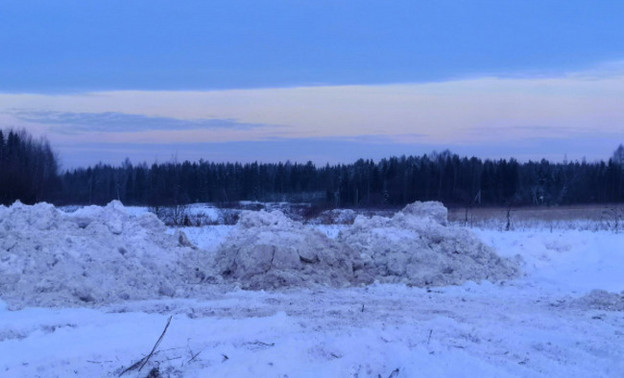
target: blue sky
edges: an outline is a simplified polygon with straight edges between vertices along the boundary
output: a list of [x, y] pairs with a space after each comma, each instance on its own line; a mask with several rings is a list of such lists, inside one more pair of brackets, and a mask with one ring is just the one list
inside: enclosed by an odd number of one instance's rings
[[624, 115], [618, 104], [623, 102], [624, 65], [624, 1], [263, 1], [1, 1], [0, 13], [0, 127], [22, 127], [48, 137], [58, 149], [66, 168], [103, 161], [117, 164], [127, 156], [136, 160], [198, 159], [251, 161], [312, 160], [320, 164], [445, 149], [486, 158], [515, 157], [522, 159], [607, 158], [622, 140]]

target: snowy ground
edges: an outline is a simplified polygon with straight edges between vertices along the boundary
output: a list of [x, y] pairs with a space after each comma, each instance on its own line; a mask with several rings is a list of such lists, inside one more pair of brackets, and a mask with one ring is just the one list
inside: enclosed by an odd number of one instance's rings
[[[292, 289], [268, 292], [216, 289], [197, 298], [126, 302], [94, 308], [27, 308], [11, 312], [0, 300], [0, 377], [118, 376], [127, 368], [150, 352], [171, 315], [171, 323], [155, 353], [139, 373], [135, 368], [122, 376], [144, 377], [156, 367], [162, 376], [205, 377], [439, 377], [624, 377], [624, 233], [526, 228], [521, 231], [473, 230], [502, 256], [522, 255], [524, 277], [500, 283], [467, 283], [461, 286], [414, 288], [399, 285], [375, 284], [367, 287], [339, 289]], [[184, 229], [190, 240], [211, 253], [227, 236], [231, 225]], [[315, 226], [333, 238], [343, 226]]]

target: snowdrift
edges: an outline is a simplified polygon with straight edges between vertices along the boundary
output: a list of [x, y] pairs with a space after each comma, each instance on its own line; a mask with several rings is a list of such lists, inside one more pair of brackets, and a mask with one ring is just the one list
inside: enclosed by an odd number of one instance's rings
[[573, 306], [585, 309], [590, 309], [608, 311], [624, 311], [624, 291], [618, 294], [604, 290], [594, 289], [589, 293], [577, 299], [572, 302]]
[[401, 283], [418, 286], [461, 284], [469, 280], [501, 280], [517, 276], [519, 270], [517, 262], [499, 257], [467, 230], [447, 226], [447, 210], [442, 204], [435, 202], [417, 202], [407, 206], [391, 218], [358, 216], [352, 226], [341, 232], [335, 241], [317, 231], [289, 219], [281, 212], [243, 212], [236, 228], [218, 251], [216, 259], [218, 272], [226, 279], [237, 282], [245, 289], [264, 289], [315, 284], [335, 286], [346, 286], [372, 282]]
[[219, 249], [216, 256], [217, 271], [226, 279], [237, 282], [245, 289], [268, 289], [281, 287], [304, 286], [319, 284], [337, 287], [346, 286], [362, 282], [371, 282], [361, 270], [362, 266], [357, 255], [351, 248], [330, 239], [325, 235], [318, 231], [304, 227], [301, 223], [291, 220], [280, 211], [243, 211], [236, 227]]
[[402, 283], [415, 286], [434, 286], [462, 284], [467, 281], [494, 280], [508, 279], [517, 276], [519, 271], [517, 262], [499, 257], [494, 251], [479, 240], [468, 230], [447, 226], [447, 210], [440, 202], [417, 202], [407, 206], [391, 218], [375, 216], [371, 218], [359, 216], [355, 219], [353, 226], [339, 234], [338, 241], [355, 249], [360, 255], [364, 263], [363, 269], [369, 271], [379, 282]]
[[517, 263], [499, 257], [467, 230], [446, 226], [447, 210], [439, 203], [413, 203], [390, 218], [376, 216], [371, 218], [359, 217], [334, 240], [317, 230], [292, 220], [279, 211], [243, 211], [237, 224], [214, 254], [208, 253], [193, 246], [181, 231], [168, 235], [165, 225], [153, 214], [131, 215], [120, 202], [114, 201], [105, 207], [91, 206], [67, 214], [46, 203], [29, 206], [17, 203], [7, 208], [0, 205], [0, 297], [14, 307], [29, 305], [42, 306], [95, 305], [126, 300], [150, 299], [165, 296], [187, 296], [209, 290], [208, 283], [233, 283], [245, 289], [266, 289], [318, 285], [337, 287], [355, 286], [374, 282], [401, 283], [418, 286], [460, 284], [468, 280], [497, 280], [511, 278], [518, 274]]
[[165, 296], [182, 295], [189, 290], [189, 285], [199, 283], [209, 278], [211, 263], [202, 252], [192, 248], [182, 233], [171, 235], [165, 233], [166, 227], [155, 215], [148, 213], [137, 217], [129, 215], [117, 200], [104, 207], [91, 206], [69, 214], [59, 211], [53, 205], [42, 203], [30, 206], [17, 203], [9, 207], [0, 207], [0, 297], [14, 307], [26, 305], [52, 306], [59, 305], [92, 305], [123, 300], [154, 298]]

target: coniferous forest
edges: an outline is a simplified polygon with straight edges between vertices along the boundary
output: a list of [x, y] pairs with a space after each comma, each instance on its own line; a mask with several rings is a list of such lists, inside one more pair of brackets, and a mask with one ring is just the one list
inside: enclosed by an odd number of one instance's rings
[[0, 204], [9, 204], [19, 200], [25, 203], [31, 203], [53, 199], [60, 195], [61, 185], [61, 178], [58, 173], [58, 166], [57, 159], [48, 142], [44, 139], [37, 140], [24, 131], [7, 130], [7, 131], [0, 130]]
[[513, 159], [487, 160], [459, 156], [448, 151], [417, 156], [391, 157], [380, 161], [360, 160], [350, 164], [316, 166], [311, 163], [218, 163], [203, 161], [132, 164], [128, 159], [118, 166], [102, 164], [59, 173], [56, 156], [45, 139], [36, 140], [23, 131], [0, 131], [0, 203], [9, 204], [17, 200], [27, 203], [45, 200], [59, 205], [76, 204], [104, 204], [116, 198], [127, 205], [165, 206], [199, 202], [229, 204], [240, 200], [310, 202], [327, 207], [364, 207], [399, 206], [418, 200], [438, 200], [449, 206], [486, 206], [561, 205], [624, 202], [624, 147], [620, 145], [609, 160], [596, 162], [574, 161], [554, 163], [545, 160], [520, 162]]

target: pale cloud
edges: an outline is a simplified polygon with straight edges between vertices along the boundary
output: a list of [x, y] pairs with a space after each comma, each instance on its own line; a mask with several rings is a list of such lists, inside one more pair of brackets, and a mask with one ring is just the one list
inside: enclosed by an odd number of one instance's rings
[[[484, 77], [442, 82], [384, 85], [327, 86], [263, 89], [201, 91], [116, 91], [54, 95], [34, 94], [0, 94], [0, 121], [7, 126], [20, 126], [46, 133], [50, 139], [67, 145], [82, 143], [219, 143], [322, 138], [360, 143], [388, 143], [445, 146], [514, 144], [518, 141], [543, 139], [568, 141], [590, 137], [597, 138], [621, 135], [624, 128], [624, 74], [612, 64], [604, 73], [597, 69], [553, 77], [532, 78], [520, 77]], [[13, 109], [25, 109], [42, 114], [65, 114], [63, 122], [75, 123], [72, 117], [79, 118], [81, 135], [64, 135], [56, 128], [60, 124], [43, 118], [16, 116]], [[142, 126], [120, 130], [122, 123], [134, 120], [143, 120]], [[113, 114], [112, 129], [106, 129], [105, 114]]]
[[128, 114], [116, 112], [93, 113], [28, 110], [22, 109], [11, 112], [18, 120], [37, 124], [52, 125], [51, 131], [62, 133], [107, 132], [118, 132], [122, 133], [161, 130], [170, 130], [175, 131], [186, 130], [209, 129], [247, 130], [255, 128], [271, 126], [262, 124], [248, 123], [243, 123], [233, 119], [204, 118], [194, 119], [180, 119], [168, 117], [160, 117], [137, 114]]

